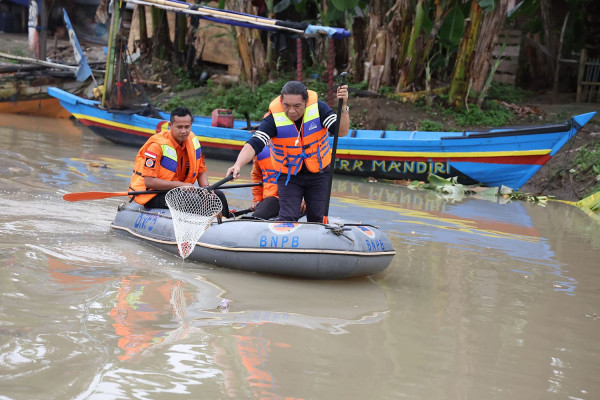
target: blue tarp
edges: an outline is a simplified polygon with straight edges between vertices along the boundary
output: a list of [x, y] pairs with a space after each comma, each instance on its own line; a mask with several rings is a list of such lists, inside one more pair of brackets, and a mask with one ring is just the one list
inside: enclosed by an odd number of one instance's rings
[[69, 34], [69, 38], [73, 47], [76, 61], [78, 62], [78, 68], [76, 72], [76, 81], [83, 81], [88, 78], [91, 74], [91, 70], [88, 64], [85, 56], [81, 48], [69, 18], [65, 9], [63, 7], [63, 14], [66, 26], [68, 30]]

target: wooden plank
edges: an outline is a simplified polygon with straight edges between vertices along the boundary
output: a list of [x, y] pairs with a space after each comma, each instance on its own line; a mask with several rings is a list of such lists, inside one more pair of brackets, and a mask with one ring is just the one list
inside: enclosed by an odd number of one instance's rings
[[500, 83], [505, 83], [513, 85], [515, 84], [515, 79], [516, 79], [515, 75], [511, 74], [501, 74], [497, 73], [493, 75], [493, 80]]
[[512, 37], [498, 36], [496, 42], [501, 44], [506, 42], [507, 46], [512, 45], [520, 45], [521, 43], [521, 37]]
[[498, 66], [497, 70], [495, 71], [505, 73], [516, 74], [516, 73], [518, 69], [518, 63], [515, 62], [510, 60], [503, 60]]
[[514, 57], [518, 58], [519, 56], [520, 50], [520, 46], [506, 46], [503, 51], [501, 45], [496, 45], [493, 50], [492, 53], [493, 56], [497, 57], [501, 55], [503, 57]]
[[499, 31], [499, 36], [516, 36], [520, 37], [522, 33], [522, 31], [521, 30], [513, 29], [503, 29]]

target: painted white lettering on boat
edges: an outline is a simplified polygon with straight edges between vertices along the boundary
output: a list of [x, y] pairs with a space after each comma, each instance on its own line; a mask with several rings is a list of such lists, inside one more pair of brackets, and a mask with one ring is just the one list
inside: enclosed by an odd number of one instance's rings
[[427, 173], [440, 174], [450, 174], [450, 169], [449, 162], [436, 162], [430, 161], [426, 162], [416, 161], [380, 161], [376, 160], [370, 161], [356, 160], [336, 159], [336, 169], [347, 172], [376, 172], [404, 174], [412, 173], [423, 174]]
[[278, 247], [285, 248], [283, 247], [293, 248], [297, 248], [299, 245], [299, 236], [292, 236], [291, 238], [287, 236], [276, 236], [278, 235], [268, 236], [264, 235], [260, 237], [259, 244], [260, 247]]

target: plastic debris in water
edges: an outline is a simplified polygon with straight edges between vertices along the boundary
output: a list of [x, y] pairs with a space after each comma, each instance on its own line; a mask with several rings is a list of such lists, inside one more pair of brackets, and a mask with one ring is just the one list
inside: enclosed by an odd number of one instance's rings
[[223, 311], [223, 312], [227, 312], [228, 311], [230, 306], [230, 302], [229, 299], [222, 299], [220, 303], [217, 307], [217, 309]]

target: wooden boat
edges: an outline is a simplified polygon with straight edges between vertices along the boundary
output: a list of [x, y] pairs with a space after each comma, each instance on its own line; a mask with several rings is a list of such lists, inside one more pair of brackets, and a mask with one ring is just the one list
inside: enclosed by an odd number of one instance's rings
[[[252, 219], [224, 220], [221, 224], [213, 223], [201, 237], [192, 253], [187, 259], [192, 261], [245, 271], [273, 274], [315, 279], [340, 279], [372, 275], [382, 272], [390, 263], [395, 253], [391, 242], [387, 236], [375, 226], [360, 223], [336, 222], [328, 225], [317, 223], [267, 221]], [[120, 206], [114, 221], [110, 226], [117, 232], [142, 240], [171, 253], [178, 254], [177, 244], [169, 209], [148, 209], [135, 203], [126, 203]]]
[[[447, 178], [457, 176], [460, 183], [493, 186], [505, 185], [516, 190], [522, 186], [570, 140], [596, 113], [592, 112], [575, 116], [562, 124], [493, 129], [476, 132], [443, 132], [354, 130], [338, 140], [335, 168], [335, 173], [397, 180], [402, 179], [425, 180], [430, 173]], [[153, 134], [167, 128], [168, 113], [160, 113], [163, 119], [144, 116], [140, 113], [103, 109], [98, 102], [84, 99], [56, 88], [49, 88], [49, 94], [60, 100], [62, 106], [96, 134], [118, 144], [139, 147]], [[220, 159], [235, 160], [239, 151], [250, 136], [245, 122], [236, 121], [231, 129], [211, 125], [211, 119], [206, 117], [195, 117], [193, 131], [199, 138], [206, 156]]]
[[58, 99], [47, 95], [48, 87], [60, 87], [69, 92], [80, 93], [87, 83], [76, 81], [72, 72], [40, 70], [27, 71], [7, 72], [0, 74], [0, 113], [11, 114], [23, 114], [57, 118], [68, 118], [70, 114], [60, 103]]

